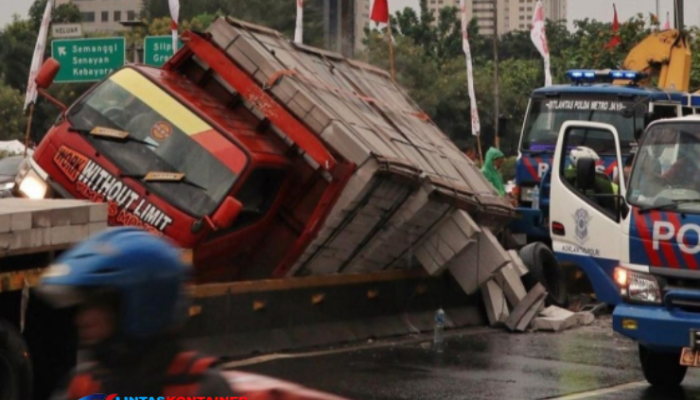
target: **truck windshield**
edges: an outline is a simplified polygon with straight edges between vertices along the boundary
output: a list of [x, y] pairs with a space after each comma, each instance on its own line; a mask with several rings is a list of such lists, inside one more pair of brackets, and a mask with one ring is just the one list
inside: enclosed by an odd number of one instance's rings
[[153, 181], [143, 182], [149, 189], [186, 213], [199, 217], [212, 213], [230, 190], [238, 174], [219, 160], [205, 146], [208, 141], [233, 146], [203, 120], [137, 71], [127, 68], [116, 73], [97, 87], [79, 103], [72, 107], [68, 114], [68, 120], [75, 130], [88, 132], [97, 127], [118, 129], [129, 133], [128, 140], [123, 140], [87, 135], [88, 139], [95, 148], [113, 162], [123, 174], [134, 176], [144, 175], [151, 171], [176, 172], [184, 173], [187, 181]]
[[[631, 145], [634, 141], [634, 132], [635, 126], [640, 130], [644, 128], [644, 120], [643, 115], [624, 115], [623, 110], [631, 109], [633, 103], [614, 100], [599, 101], [586, 99], [575, 100], [549, 99], [532, 99], [523, 130], [522, 150], [539, 151], [554, 151], [560, 128], [566, 121], [586, 121], [606, 123], [613, 125], [618, 131], [624, 152], [628, 152]], [[596, 149], [599, 154], [615, 154], [615, 149], [611, 146], [610, 148]]]
[[700, 143], [700, 124], [689, 122], [684, 123], [666, 123], [655, 125], [645, 134], [637, 154], [630, 180], [630, 185], [628, 193], [628, 203], [641, 207], [677, 208], [684, 211], [700, 212]]

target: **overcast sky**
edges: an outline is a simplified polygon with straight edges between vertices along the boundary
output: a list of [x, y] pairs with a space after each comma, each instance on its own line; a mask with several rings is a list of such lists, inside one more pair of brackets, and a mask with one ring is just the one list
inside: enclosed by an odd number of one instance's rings
[[[586, 17], [606, 21], [612, 21], [612, 0], [568, 0], [568, 20], [581, 19]], [[620, 20], [625, 20], [639, 12], [647, 13], [655, 10], [656, 0], [616, 0]], [[0, 28], [11, 20], [13, 14], [18, 13], [25, 17], [33, 0], [0, 0]], [[695, 25], [700, 24], [700, 0], [685, 0], [686, 24]], [[419, 0], [388, 0], [392, 11], [409, 6], [417, 7]], [[672, 11], [673, 0], [659, 0], [661, 11], [661, 18], [663, 23], [667, 11]]]

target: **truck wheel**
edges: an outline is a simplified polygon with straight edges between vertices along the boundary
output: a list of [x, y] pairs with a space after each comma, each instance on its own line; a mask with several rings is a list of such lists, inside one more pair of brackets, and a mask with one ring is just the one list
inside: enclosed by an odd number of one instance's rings
[[564, 273], [557, 260], [554, 254], [547, 246], [540, 242], [536, 242], [527, 245], [520, 250], [519, 255], [529, 272], [522, 277], [523, 284], [528, 291], [532, 289], [537, 283], [541, 283], [548, 291], [547, 304], [564, 308], [568, 307], [568, 295]]
[[680, 356], [680, 352], [668, 353], [662, 353], [654, 351], [639, 344], [639, 353], [642, 369], [646, 380], [653, 386], [669, 388], [679, 386], [683, 381], [688, 368], [679, 364]]
[[15, 327], [6, 321], [0, 320], [0, 400], [24, 400], [31, 399], [32, 377], [32, 367], [30, 358], [28, 354], [27, 348], [22, 337]]

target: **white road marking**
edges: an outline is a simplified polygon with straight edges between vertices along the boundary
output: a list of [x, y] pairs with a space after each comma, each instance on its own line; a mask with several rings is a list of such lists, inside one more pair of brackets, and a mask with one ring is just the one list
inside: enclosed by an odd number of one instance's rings
[[645, 381], [636, 382], [628, 383], [603, 389], [598, 389], [591, 391], [584, 392], [553, 398], [549, 398], [546, 400], [572, 400], [594, 398], [598, 396], [620, 392], [627, 390], [634, 389], [638, 389], [647, 387], [650, 385]]

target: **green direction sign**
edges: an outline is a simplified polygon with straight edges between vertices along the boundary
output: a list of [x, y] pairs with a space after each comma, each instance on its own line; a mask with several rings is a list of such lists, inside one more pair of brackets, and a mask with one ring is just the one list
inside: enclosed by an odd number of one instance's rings
[[[147, 36], [144, 40], [144, 64], [153, 66], [160, 67], [173, 55], [172, 36]], [[183, 46], [182, 42], [178, 40], [178, 49]]]
[[52, 40], [52, 57], [59, 61], [61, 67], [55, 79], [57, 83], [98, 81], [104, 79], [112, 72], [125, 64], [125, 53], [126, 45], [124, 37], [114, 37], [112, 38], [66, 39]]

